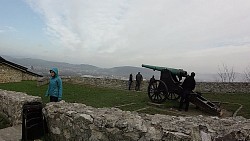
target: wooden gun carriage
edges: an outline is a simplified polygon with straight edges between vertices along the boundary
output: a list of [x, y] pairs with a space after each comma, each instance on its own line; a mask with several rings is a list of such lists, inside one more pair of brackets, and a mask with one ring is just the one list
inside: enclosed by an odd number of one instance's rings
[[[153, 70], [155, 71], [156, 70], [161, 72], [160, 79], [149, 83], [148, 90], [148, 95], [150, 100], [154, 103], [162, 103], [166, 101], [167, 99], [170, 100], [178, 100], [180, 97], [183, 91], [180, 80], [183, 78], [181, 77], [188, 77], [187, 72], [182, 69], [178, 69], [163, 67], [148, 65], [142, 64], [142, 67], [148, 68]], [[201, 109], [214, 115], [221, 115], [221, 110], [218, 106], [202, 97], [200, 94], [194, 92], [190, 94], [190, 102], [192, 103]]]

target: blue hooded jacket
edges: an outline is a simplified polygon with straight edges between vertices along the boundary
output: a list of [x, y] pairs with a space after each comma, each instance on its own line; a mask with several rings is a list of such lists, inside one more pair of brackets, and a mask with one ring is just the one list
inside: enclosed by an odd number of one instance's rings
[[53, 68], [49, 71], [53, 71], [55, 74], [55, 76], [50, 78], [49, 85], [46, 93], [45, 96], [51, 96], [58, 97], [58, 100], [61, 100], [62, 98], [62, 81], [58, 74], [58, 70], [57, 68]]

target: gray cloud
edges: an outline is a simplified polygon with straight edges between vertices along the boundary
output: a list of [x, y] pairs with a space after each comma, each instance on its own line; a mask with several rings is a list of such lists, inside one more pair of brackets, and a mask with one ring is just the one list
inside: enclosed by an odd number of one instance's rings
[[123, 0], [119, 1], [111, 0], [79, 1], [45, 0], [25, 1], [38, 13], [43, 17], [47, 26], [46, 31], [51, 38], [58, 41], [63, 49], [62, 53], [66, 52], [69, 57], [67, 61], [82, 63], [89, 63], [104, 67], [108, 67], [124, 65], [131, 65], [138, 66], [144, 63], [176, 67], [184, 67], [198, 71], [217, 71], [217, 65], [222, 62], [226, 62], [230, 65], [237, 65], [238, 71], [242, 71], [243, 65], [247, 65], [249, 58], [245, 53], [250, 51], [250, 14], [250, 1], [246, 0], [224, 0], [218, 1], [214, 0], [208, 1], [205, 0], [197, 1], [192, 0], [188, 1], [156, 0]]

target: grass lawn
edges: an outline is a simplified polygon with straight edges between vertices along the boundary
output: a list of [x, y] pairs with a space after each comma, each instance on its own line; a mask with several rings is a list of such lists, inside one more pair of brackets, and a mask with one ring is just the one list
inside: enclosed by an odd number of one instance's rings
[[[160, 113], [158, 114], [181, 115], [197, 115], [201, 114], [206, 116], [207, 114], [196, 109], [194, 105], [190, 105], [190, 109], [189, 112], [178, 112], [175, 107], [179, 105], [178, 101], [171, 101], [167, 100], [164, 105], [160, 107], [149, 105], [150, 100], [145, 92], [140, 92], [124, 90], [120, 90], [105, 88], [101, 88], [92, 86], [84, 85], [80, 85], [67, 83], [63, 83], [63, 100], [70, 102], [84, 103], [84, 104], [95, 107], [118, 107], [123, 110], [136, 111], [151, 114], [155, 114]], [[203, 94], [203, 96], [212, 101], [218, 101], [223, 102], [221, 106], [227, 110], [233, 113], [239, 108], [239, 104], [244, 105], [237, 115], [243, 116], [250, 119], [250, 94]], [[23, 92], [32, 95], [41, 97], [44, 103], [47, 103], [49, 100], [49, 98], [44, 96], [47, 89], [47, 85], [45, 86], [37, 87], [35, 81], [23, 81], [21, 82], [0, 84], [0, 89]]]
[[250, 94], [234, 93], [227, 94], [229, 93], [225, 94], [203, 94], [203, 96], [212, 101], [218, 101], [222, 102], [222, 107], [230, 111], [235, 112], [242, 104], [242, 108], [237, 114], [237, 116], [242, 116], [249, 119], [250, 117]]

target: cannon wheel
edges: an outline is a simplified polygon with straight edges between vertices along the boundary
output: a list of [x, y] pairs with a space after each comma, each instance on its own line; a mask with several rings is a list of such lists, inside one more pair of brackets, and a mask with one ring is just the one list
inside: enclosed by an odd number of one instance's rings
[[179, 88], [174, 91], [169, 92], [167, 96], [167, 99], [172, 100], [178, 100], [180, 97], [182, 91], [182, 87], [177, 87]]
[[166, 85], [163, 81], [159, 80], [155, 80], [155, 81], [150, 83], [148, 87], [148, 95], [150, 99], [153, 103], [159, 103], [159, 104], [165, 101], [166, 101], [168, 92], [168, 89]]
[[167, 99], [172, 100], [178, 100], [180, 97], [180, 95], [179, 95], [174, 92], [169, 92], [167, 96]]

